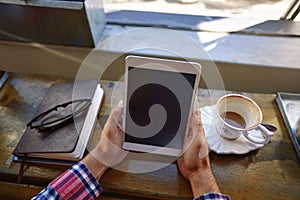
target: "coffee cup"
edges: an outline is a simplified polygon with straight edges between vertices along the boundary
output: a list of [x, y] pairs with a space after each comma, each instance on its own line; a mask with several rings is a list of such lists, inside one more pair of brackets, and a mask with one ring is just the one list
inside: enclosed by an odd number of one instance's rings
[[[263, 118], [262, 116], [262, 112], [258, 105], [251, 99], [245, 96], [237, 94], [229, 94], [222, 97], [217, 101], [216, 108], [217, 120], [216, 125], [216, 129], [219, 135], [226, 139], [235, 140], [243, 134], [244, 137], [250, 141], [257, 144], [263, 144], [268, 143], [273, 135], [273, 133], [268, 130], [263, 126], [261, 124]], [[263, 136], [259, 138], [250, 134], [250, 130], [259, 129]]]

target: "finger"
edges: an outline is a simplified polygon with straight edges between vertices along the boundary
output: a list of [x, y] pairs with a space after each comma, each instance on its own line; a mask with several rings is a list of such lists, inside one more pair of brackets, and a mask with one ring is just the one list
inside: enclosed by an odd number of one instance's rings
[[191, 145], [193, 141], [194, 135], [192, 132], [193, 131], [189, 131], [190, 134], [186, 137], [184, 142], [183, 149], [183, 153], [187, 151]]
[[122, 132], [124, 132], [124, 130], [122, 126], [122, 122], [123, 110], [123, 101], [121, 101], [123, 100], [119, 101], [118, 105], [112, 110], [111, 115], [110, 115], [113, 120], [113, 121], [116, 125], [121, 131]]
[[122, 100], [120, 100], [117, 105], [119, 107], [123, 107], [124, 105], [124, 101]]
[[184, 147], [185, 147], [184, 150], [190, 146], [197, 133], [198, 122], [199, 120], [198, 113], [197, 111], [193, 111], [190, 121], [189, 126], [189, 130], [185, 140]]
[[201, 116], [201, 112], [198, 108], [198, 110], [193, 111], [193, 120], [191, 124], [190, 122], [190, 126], [196, 127], [197, 126], [202, 125]]
[[207, 143], [204, 130], [201, 119], [201, 111], [199, 110], [198, 109], [199, 113], [198, 111], [199, 116], [199, 120], [198, 131], [197, 131], [199, 134], [199, 138], [201, 145], [199, 152], [198, 157], [201, 159], [207, 156], [209, 152], [208, 144]]
[[123, 113], [123, 109], [124, 105], [122, 100], [120, 101], [119, 102], [116, 107], [112, 110], [112, 113], [116, 119], [120, 119]]
[[199, 110], [195, 110], [197, 111], [194, 111], [191, 119], [190, 126], [190, 133], [188, 134], [196, 134], [199, 130], [198, 131], [200, 125], [202, 128], [201, 119], [201, 115]]
[[190, 121], [190, 125], [189, 123], [190, 128], [196, 127], [196, 126], [198, 123], [198, 115], [197, 111], [193, 111]]
[[201, 112], [200, 108], [199, 110], [198, 108], [196, 111], [198, 118], [198, 124], [201, 124], [202, 126]]

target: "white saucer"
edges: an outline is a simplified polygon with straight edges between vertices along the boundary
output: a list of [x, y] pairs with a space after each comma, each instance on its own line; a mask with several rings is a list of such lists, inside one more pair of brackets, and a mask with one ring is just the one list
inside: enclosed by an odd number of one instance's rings
[[[238, 138], [234, 140], [229, 140], [222, 137], [217, 133], [216, 128], [214, 124], [216, 118], [215, 111], [214, 113], [215, 106], [207, 106], [201, 108], [201, 118], [207, 141], [208, 145], [210, 149], [211, 150], [219, 154], [244, 154], [250, 152], [250, 151], [258, 149], [264, 146], [264, 144], [258, 144], [251, 142], [248, 140], [242, 135]], [[248, 132], [254, 137], [260, 138], [263, 139], [263, 137], [260, 130], [252, 130]]]

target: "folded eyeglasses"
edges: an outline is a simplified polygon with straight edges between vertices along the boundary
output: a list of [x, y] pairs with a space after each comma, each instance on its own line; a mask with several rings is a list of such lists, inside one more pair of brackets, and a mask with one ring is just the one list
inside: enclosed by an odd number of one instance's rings
[[55, 129], [61, 127], [70, 122], [73, 118], [78, 116], [82, 114], [86, 110], [89, 108], [92, 103], [92, 99], [78, 99], [61, 104], [57, 105], [46, 111], [40, 114], [27, 123], [27, 127], [32, 128], [30, 129], [44, 130], [48, 130]]

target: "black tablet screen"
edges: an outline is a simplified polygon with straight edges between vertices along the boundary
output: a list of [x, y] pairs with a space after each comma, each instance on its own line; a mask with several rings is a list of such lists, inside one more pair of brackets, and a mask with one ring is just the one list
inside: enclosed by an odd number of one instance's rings
[[193, 90], [196, 79], [196, 74], [182, 73], [178, 72], [129, 67], [127, 83], [127, 93], [125, 131], [125, 142], [135, 143], [163, 147], [176, 148], [181, 149], [183, 144], [184, 137], [186, 130], [189, 113], [193, 95]]

